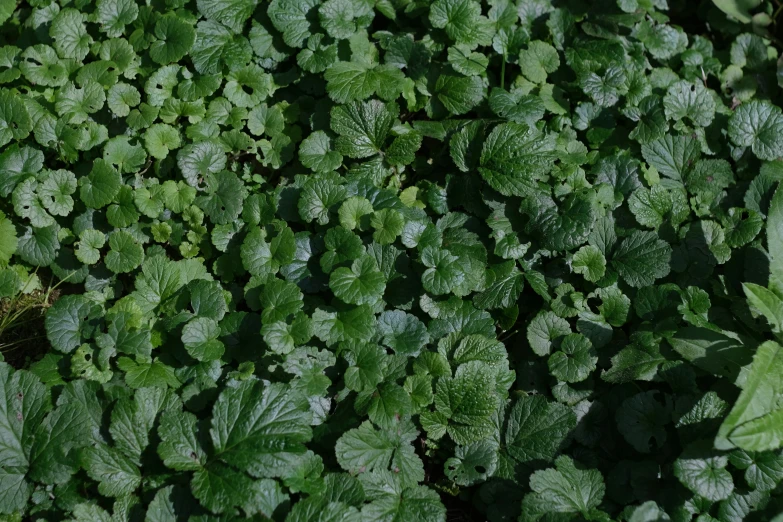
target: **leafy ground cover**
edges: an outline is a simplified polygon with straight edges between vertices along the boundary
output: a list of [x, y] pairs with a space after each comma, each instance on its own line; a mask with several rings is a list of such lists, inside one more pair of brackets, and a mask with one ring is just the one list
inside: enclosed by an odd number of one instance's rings
[[0, 288], [5, 318], [26, 306], [46, 310], [43, 324], [34, 321], [0, 344], [47, 337], [0, 362], [0, 520], [69, 520], [81, 522], [380, 521], [780, 521], [783, 462], [783, 194], [783, 121], [776, 2], [629, 0], [325, 0], [74, 0], [0, 0]]

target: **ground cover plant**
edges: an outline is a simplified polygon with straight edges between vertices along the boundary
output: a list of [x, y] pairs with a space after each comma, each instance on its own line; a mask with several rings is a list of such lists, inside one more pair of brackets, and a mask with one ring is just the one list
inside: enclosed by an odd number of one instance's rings
[[639, 0], [271, 0], [27, 0], [0, 0], [0, 295], [3, 299], [0, 375], [0, 521], [195, 522], [247, 520], [314, 521], [708, 521], [780, 520], [783, 467], [783, 195], [783, 133], [778, 2]]

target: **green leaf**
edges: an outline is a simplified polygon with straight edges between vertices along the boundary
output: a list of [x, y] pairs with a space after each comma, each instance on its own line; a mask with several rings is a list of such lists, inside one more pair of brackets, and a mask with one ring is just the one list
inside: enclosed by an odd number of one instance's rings
[[448, 48], [448, 61], [457, 72], [466, 76], [479, 75], [485, 72], [489, 63], [489, 58], [479, 52], [472, 52], [468, 46], [457, 45]]
[[131, 145], [128, 138], [124, 137], [117, 137], [109, 140], [104, 148], [104, 160], [116, 166], [122, 173], [130, 173], [139, 171], [147, 159], [146, 153], [141, 145]]
[[174, 410], [168, 410], [161, 415], [158, 430], [161, 442], [156, 450], [167, 467], [177, 470], [200, 470], [206, 462], [206, 455], [197, 434], [197, 418], [192, 413]]
[[257, 4], [257, 0], [197, 0], [197, 5], [199, 13], [209, 20], [213, 19], [221, 23], [236, 33], [241, 33], [246, 21], [252, 14], [255, 9]]
[[621, 241], [614, 251], [611, 260], [611, 265], [630, 286], [639, 287], [650, 285], [656, 280], [669, 275], [672, 250], [670, 245], [657, 237], [655, 233], [646, 231], [634, 231], [630, 236]]
[[492, 430], [491, 417], [497, 406], [497, 396], [487, 383], [493, 381], [494, 375], [489, 366], [479, 361], [471, 361], [458, 367], [453, 377], [439, 379], [436, 385], [435, 404], [437, 412], [445, 416], [448, 421], [447, 431], [453, 440], [459, 444], [467, 444], [485, 438]]
[[0, 468], [0, 507], [0, 512], [6, 514], [18, 513], [24, 510], [28, 502], [33, 489], [32, 485], [25, 480], [25, 474], [22, 472], [15, 472], [4, 468]]
[[405, 221], [401, 213], [394, 209], [387, 208], [376, 211], [370, 216], [370, 226], [374, 229], [373, 238], [376, 242], [382, 245], [392, 244], [402, 232]]
[[700, 82], [681, 81], [670, 86], [663, 100], [666, 117], [676, 121], [687, 118], [695, 125], [703, 127], [709, 126], [714, 117], [716, 104], [709, 90]]
[[751, 283], [743, 283], [743, 289], [748, 301], [749, 305], [760, 312], [765, 317], [772, 328], [773, 332], [778, 334], [783, 333], [783, 302], [776, 294], [764, 287]]
[[331, 216], [336, 210], [336, 206], [346, 198], [346, 189], [341, 185], [335, 184], [331, 179], [323, 178], [314, 178], [307, 182], [302, 191], [298, 204], [299, 214], [301, 218], [308, 222], [315, 220], [322, 225], [329, 223]]
[[674, 463], [674, 473], [681, 483], [696, 494], [710, 501], [716, 501], [724, 499], [730, 495], [734, 488], [733, 480], [730, 472], [726, 468], [728, 464], [728, 458], [717, 454], [708, 444], [702, 442], [689, 446]]
[[319, 18], [322, 26], [330, 36], [336, 39], [346, 39], [353, 35], [356, 30], [356, 23], [354, 19], [364, 14], [356, 11], [359, 5], [350, 0], [328, 0], [319, 7]]
[[455, 287], [459, 285], [463, 282], [465, 275], [459, 262], [459, 258], [450, 254], [444, 250], [440, 250], [430, 247], [426, 247], [421, 254], [422, 263], [428, 268], [424, 272], [421, 277], [422, 284], [425, 290], [435, 295], [441, 295], [451, 293]]
[[285, 127], [285, 121], [283, 113], [278, 105], [269, 107], [265, 104], [261, 104], [253, 109], [248, 116], [248, 128], [252, 134], [260, 136], [263, 134], [274, 137], [282, 134]]
[[69, 7], [61, 10], [53, 19], [49, 31], [50, 36], [54, 39], [54, 46], [60, 56], [79, 61], [83, 60], [88, 53], [92, 39], [88, 33], [84, 23], [86, 17], [82, 13], [75, 9]]
[[210, 361], [219, 359], [223, 354], [225, 350], [223, 343], [217, 339], [221, 333], [218, 323], [213, 319], [205, 317], [197, 317], [188, 322], [183, 328], [181, 337], [183, 344], [190, 355], [195, 359], [199, 361]]
[[568, 334], [563, 339], [558, 351], [554, 352], [549, 358], [548, 363], [550, 372], [561, 381], [572, 383], [583, 381], [595, 370], [598, 359], [596, 352], [590, 340], [581, 334]]
[[125, 26], [135, 21], [139, 12], [139, 8], [137, 4], [131, 0], [97, 0], [96, 5], [96, 21], [101, 25], [101, 29], [109, 37], [118, 37], [122, 36]]
[[105, 160], [99, 159], [94, 161], [93, 166], [88, 176], [84, 177], [79, 180], [80, 190], [80, 198], [85, 204], [92, 208], [98, 209], [106, 206], [113, 200], [119, 191], [122, 181], [120, 173]]
[[715, 448], [725, 450], [737, 447], [749, 451], [762, 451], [779, 448], [783, 443], [783, 421], [783, 412], [778, 405], [779, 397], [783, 391], [780, 380], [777, 376], [783, 363], [783, 350], [776, 342], [768, 341], [758, 347], [741, 392], [731, 411], [722, 424], [715, 439]]
[[642, 145], [642, 154], [644, 158], [651, 166], [656, 168], [659, 174], [665, 177], [682, 182], [694, 163], [698, 160], [700, 153], [698, 141], [690, 139], [684, 136], [677, 136], [667, 135], [654, 141]]
[[614, 106], [618, 102], [621, 95], [626, 93], [626, 76], [623, 68], [616, 66], [609, 66], [602, 76], [594, 72], [589, 72], [580, 76], [579, 82], [581, 87], [588, 96], [597, 104], [602, 107], [609, 107]]
[[321, 73], [338, 61], [338, 55], [336, 43], [326, 45], [322, 43], [324, 39], [324, 35], [320, 34], [311, 35], [307, 40], [307, 47], [298, 53], [297, 58], [297, 62], [301, 68], [311, 73]]
[[528, 226], [536, 235], [540, 237], [546, 247], [553, 250], [570, 250], [582, 244], [587, 240], [597, 218], [596, 213], [595, 203], [590, 194], [572, 194], [559, 206], [555, 205], [553, 201], [548, 199], [529, 199], [525, 210], [533, 215]]
[[323, 173], [335, 170], [342, 164], [343, 156], [338, 152], [331, 150], [331, 140], [325, 132], [321, 131], [315, 131], [302, 142], [299, 148], [299, 158], [303, 165], [318, 173]]
[[269, 323], [284, 320], [300, 311], [303, 306], [303, 295], [299, 287], [290, 282], [284, 281], [277, 279], [272, 279], [269, 283], [265, 284], [260, 297], [260, 301], [263, 308], [262, 316], [262, 320]]
[[352, 158], [366, 158], [379, 153], [383, 149], [385, 141], [393, 125], [394, 117], [385, 104], [376, 100], [371, 100], [367, 102], [356, 102], [349, 105], [338, 105], [331, 110], [331, 129], [339, 135], [336, 141], [336, 147], [337, 151]]
[[59, 216], [66, 216], [72, 211], [74, 203], [72, 196], [75, 192], [77, 187], [77, 182], [76, 178], [72, 172], [60, 169], [61, 170], [50, 171], [44, 176], [38, 190], [38, 195], [44, 208], [51, 214]]
[[89, 264], [96, 264], [100, 259], [100, 249], [105, 245], [105, 234], [95, 230], [89, 229], [82, 231], [79, 237], [79, 242], [76, 251], [76, 256], [82, 263]]
[[362, 423], [359, 427], [345, 432], [336, 443], [335, 450], [337, 460], [342, 468], [351, 473], [367, 473], [379, 470], [390, 470], [398, 474], [404, 486], [413, 486], [424, 480], [424, 467], [412, 444], [416, 439], [418, 433], [411, 421], [400, 422], [395, 430], [378, 430], [368, 422]]
[[14, 190], [12, 198], [16, 215], [24, 219], [28, 219], [33, 226], [37, 228], [44, 228], [55, 224], [54, 219], [46, 213], [36, 192], [38, 188], [38, 183], [32, 179], [27, 179], [18, 185]]
[[443, 521], [446, 517], [446, 510], [436, 492], [424, 486], [419, 486], [402, 489], [398, 485], [392, 489], [383, 487], [383, 485], [393, 482], [394, 474], [389, 473], [377, 473], [372, 476], [368, 475], [364, 483], [365, 491], [372, 490], [371, 497], [375, 499], [363, 508], [361, 519], [414, 520], [426, 520]]
[[21, 55], [22, 61], [19, 65], [22, 73], [28, 81], [47, 86], [61, 86], [66, 83], [68, 76], [68, 72], [65, 65], [61, 62], [55, 50], [47, 45], [39, 44], [24, 50]]
[[160, 412], [166, 409], [179, 400], [162, 388], [143, 388], [136, 391], [132, 399], [128, 397], [117, 402], [112, 411], [109, 429], [116, 448], [137, 463], [141, 460], [142, 455], [149, 446], [150, 442], [150, 433]]
[[383, 338], [383, 343], [398, 354], [409, 356], [417, 356], [425, 345], [429, 342], [430, 338], [425, 325], [417, 317], [399, 310], [390, 310], [381, 314], [378, 320], [378, 329]]
[[513, 306], [517, 301], [523, 289], [524, 283], [524, 279], [522, 273], [518, 270], [515, 261], [512, 260], [490, 267], [491, 272], [494, 279], [482, 292], [475, 296], [474, 303], [478, 308], [487, 309], [507, 308]]
[[740, 469], [745, 469], [745, 479], [751, 487], [758, 491], [772, 491], [783, 479], [783, 456], [776, 452], [747, 453], [741, 450], [733, 452], [729, 456], [729, 460], [731, 464]]
[[487, 477], [492, 475], [496, 469], [498, 460], [497, 449], [490, 441], [481, 441], [465, 446], [458, 446], [455, 450], [455, 456], [447, 460], [444, 466], [446, 475], [457, 484], [468, 486], [485, 481]]
[[41, 266], [49, 266], [55, 259], [60, 246], [58, 238], [58, 228], [56, 224], [51, 226], [43, 228], [28, 227], [24, 230], [24, 234], [18, 238], [17, 249], [17, 255], [24, 261], [32, 265]]
[[253, 512], [256, 499], [262, 495], [262, 488], [267, 485], [266, 481], [254, 481], [246, 475], [238, 472], [234, 469], [219, 462], [214, 462], [208, 466], [195, 472], [191, 484], [193, 494], [203, 506], [215, 513], [223, 513], [230, 510], [236, 506], [240, 506], [247, 512]]
[[[449, 70], [446, 70], [439, 75], [435, 83], [434, 94], [437, 99], [447, 111], [454, 115], [461, 115], [467, 113], [481, 102], [487, 94], [482, 79], [478, 76], [465, 76]], [[473, 4], [472, 0], [466, 0]]]
[[472, 41], [475, 37], [474, 33], [477, 29], [477, 23], [481, 13], [481, 5], [473, 0], [437, 0], [430, 7], [429, 19], [434, 27], [444, 29], [448, 36], [454, 41], [467, 43]]
[[166, 124], [153, 124], [145, 131], [144, 136], [145, 147], [150, 155], [158, 159], [162, 159], [166, 158], [171, 150], [179, 148], [181, 144], [180, 136], [176, 128]]
[[295, 48], [303, 47], [305, 41], [312, 33], [312, 21], [315, 16], [315, 8], [321, 4], [316, 0], [273, 0], [269, 5], [268, 12], [269, 17], [276, 29], [280, 31], [286, 44]]
[[527, 338], [534, 353], [540, 356], [547, 356], [551, 351], [553, 346], [553, 342], [558, 341], [563, 337], [572, 333], [570, 325], [566, 320], [561, 318], [551, 311], [543, 311], [533, 318], [528, 327], [527, 334]]
[[[646, 392], [639, 393], [623, 401], [616, 413], [617, 428], [628, 443], [641, 453], [649, 453], [657, 447], [662, 447], [667, 438], [665, 426], [669, 421], [671, 410], [669, 403], [662, 404], [655, 398], [659, 391], [654, 390]], [[652, 447], [651, 441], [655, 441]]]
[[103, 495], [111, 497], [119, 497], [133, 493], [139, 486], [141, 482], [141, 474], [139, 468], [128, 458], [115, 449], [103, 443], [99, 443], [95, 446], [84, 448], [81, 453], [81, 464], [92, 480], [99, 482], [98, 491]]
[[611, 367], [602, 373], [602, 379], [615, 383], [629, 382], [635, 380], [651, 381], [656, 378], [660, 366], [668, 360], [662, 355], [658, 343], [646, 342], [641, 338], [618, 352], [611, 360]]
[[533, 491], [525, 500], [532, 496], [531, 501], [540, 506], [545, 506], [546, 512], [563, 513], [580, 513], [585, 516], [600, 504], [604, 496], [605, 490], [604, 482], [600, 472], [594, 469], [586, 470], [577, 467], [571, 457], [561, 456], [555, 462], [555, 467], [534, 472], [530, 478], [530, 487]]
[[18, 241], [15, 228], [12, 222], [0, 211], [0, 266], [6, 266], [17, 249]]
[[341, 344], [343, 355], [351, 366], [346, 370], [344, 378], [346, 385], [349, 389], [359, 392], [366, 390], [374, 390], [383, 380], [383, 373], [386, 361], [386, 352], [379, 346], [374, 344], [354, 341], [349, 341]]
[[546, 42], [535, 40], [529, 43], [527, 49], [520, 51], [519, 63], [526, 78], [535, 83], [546, 83], [547, 75], [555, 72], [560, 67], [560, 62], [557, 50]]
[[728, 129], [728, 135], [732, 142], [739, 146], [750, 147], [755, 155], [760, 159], [773, 160], [783, 155], [783, 115], [779, 108], [765, 101], [754, 100], [739, 106], [734, 112], [729, 120]]
[[140, 265], [144, 258], [144, 252], [142, 247], [136, 241], [130, 233], [121, 230], [115, 232], [109, 236], [109, 243], [110, 251], [106, 254], [105, 261], [107, 267], [112, 271], [116, 273], [124, 273], [132, 271]]
[[766, 227], [767, 237], [767, 245], [770, 256], [773, 262], [771, 266], [773, 273], [779, 274], [783, 273], [783, 191], [778, 188], [775, 191], [769, 204]]
[[365, 255], [354, 261], [351, 268], [341, 267], [332, 272], [329, 285], [335, 295], [346, 303], [359, 305], [376, 303], [382, 296], [386, 287], [386, 282], [384, 276], [378, 269], [377, 264], [371, 256]]
[[587, 245], [582, 247], [574, 254], [571, 266], [574, 272], [582, 274], [587, 281], [594, 282], [598, 281], [604, 276], [606, 269], [606, 261], [602, 253], [597, 247], [591, 245]]
[[368, 99], [379, 87], [378, 78], [373, 67], [367, 64], [352, 62], [337, 62], [330, 66], [324, 75], [327, 82], [327, 91], [332, 99], [338, 103], [354, 102]]
[[525, 196], [533, 191], [537, 180], [551, 170], [554, 147], [553, 141], [541, 132], [524, 124], [509, 123], [496, 126], [484, 142], [478, 170], [486, 182], [494, 189], [506, 196]]
[[[169, 63], [178, 61], [186, 55], [194, 43], [196, 32], [190, 24], [179, 18], [174, 13], [169, 13], [159, 18], [155, 26], [155, 36], [159, 39], [151, 45], [149, 52], [153, 61], [160, 64], [165, 65]], [[212, 3], [207, 1], [203, 0], [198, 2], [200, 10], [203, 12], [202, 5]]]
[[243, 200], [246, 195], [242, 181], [232, 172], [222, 170], [207, 178], [207, 186], [204, 195], [198, 196], [195, 201], [196, 205], [202, 209], [214, 224], [219, 225], [227, 224], [235, 220], [241, 212]]
[[189, 185], [193, 187], [198, 187], [202, 186], [203, 180], [209, 176], [217, 173], [224, 169], [226, 165], [226, 155], [220, 146], [213, 142], [207, 141], [203, 141], [187, 145], [180, 150], [177, 155], [177, 164], [184, 178]]
[[82, 86], [77, 88], [75, 84], [69, 82], [58, 91], [55, 100], [55, 108], [58, 114], [60, 115], [69, 123], [75, 124], [82, 123], [92, 114], [97, 112], [102, 108], [105, 101], [105, 95], [103, 87], [95, 81], [90, 80], [86, 80]]
[[522, 463], [537, 461], [551, 462], [561, 449], [565, 447], [567, 439], [570, 433], [576, 426], [576, 418], [571, 409], [561, 404], [549, 401], [541, 395], [521, 397], [514, 405], [509, 414], [505, 436], [508, 451], [511, 456]]
[[[657, 229], [667, 220], [676, 225], [688, 218], [690, 211], [685, 193], [682, 189], [673, 188], [668, 190], [659, 184], [648, 189], [641, 187], [634, 191], [628, 201], [628, 206], [639, 224], [646, 227]], [[711, 164], [708, 171], [712, 177], [716, 172]], [[693, 177], [693, 171], [688, 177]], [[699, 161], [697, 165], [703, 163]]]
[[67, 295], [56, 301], [49, 310], [46, 316], [45, 325], [47, 337], [52, 346], [59, 351], [66, 353], [70, 353], [82, 343], [83, 337], [89, 335], [91, 331], [91, 326], [89, 320], [95, 319], [99, 314], [100, 310], [99, 306], [80, 295]]
[[3, 89], [0, 93], [0, 146], [5, 146], [12, 140], [22, 140], [28, 136], [33, 128], [28, 111], [21, 99], [10, 91]]
[[215, 403], [210, 432], [213, 443], [220, 460], [246, 471], [255, 477], [273, 477], [282, 475], [286, 455], [304, 452], [304, 445], [311, 437], [309, 406], [305, 399], [284, 385], [278, 384], [266, 386], [259, 381], [244, 381], [235, 388], [226, 388]]
[[0, 155], [0, 194], [4, 197], [9, 196], [14, 189], [17, 183], [28, 177], [33, 176], [39, 172], [43, 166], [44, 158], [43, 153], [36, 149], [28, 147], [20, 147], [14, 144], [5, 149]]
[[497, 88], [493, 88], [490, 94], [489, 101], [489, 105], [493, 112], [504, 118], [516, 123], [525, 123], [532, 126], [543, 118], [546, 110], [544, 103], [539, 96], [531, 95], [533, 94], [524, 95], [519, 92], [510, 93], [504, 90]]
[[740, 22], [745, 24], [750, 23], [752, 19], [749, 11], [760, 4], [760, 0], [715, 0], [714, 4], [725, 13], [735, 18]]
[[353, 339], [370, 340], [375, 333], [376, 326], [375, 319], [370, 308], [366, 304], [339, 312], [321, 308], [316, 309], [313, 315], [313, 333], [328, 345], [338, 342]]
[[729, 336], [713, 330], [701, 327], [688, 327], [680, 329], [674, 336], [668, 338], [669, 344], [684, 358], [700, 368], [712, 374], [726, 377], [733, 381], [737, 379], [742, 367], [750, 363], [752, 355], [751, 350], [733, 336]]
[[[47, 388], [35, 375], [23, 370], [15, 371], [5, 363], [0, 363], [0, 404], [2, 408], [0, 415], [0, 437], [4, 441], [0, 451], [0, 461], [8, 474], [3, 480], [8, 486], [15, 469], [23, 469], [29, 467], [34, 441], [33, 434], [47, 412], [52, 406]], [[19, 494], [28, 489], [20, 487]], [[11, 501], [18, 503], [18, 499]], [[20, 502], [26, 502], [25, 498]]]
[[[370, 216], [373, 212], [373, 206], [367, 199], [360, 197], [354, 196], [345, 200], [338, 211], [340, 223], [343, 227], [352, 230], [358, 229], [365, 230], [369, 227], [369, 220]], [[332, 230], [340, 230], [338, 229], [329, 229]]]

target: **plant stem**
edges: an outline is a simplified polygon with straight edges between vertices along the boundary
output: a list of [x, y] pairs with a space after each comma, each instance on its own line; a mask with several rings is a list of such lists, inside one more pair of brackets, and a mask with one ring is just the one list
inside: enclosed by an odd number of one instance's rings
[[501, 78], [500, 85], [501, 89], [504, 89], [504, 78], [505, 74], [506, 58], [506, 54], [504, 51], [503, 58], [501, 68]]
[[[6, 344], [0, 345], [0, 352], [6, 353], [12, 351], [19, 348], [22, 344], [26, 342], [45, 338], [45, 335], [39, 335], [14, 341]], [[8, 349], [12, 346], [13, 348]]]

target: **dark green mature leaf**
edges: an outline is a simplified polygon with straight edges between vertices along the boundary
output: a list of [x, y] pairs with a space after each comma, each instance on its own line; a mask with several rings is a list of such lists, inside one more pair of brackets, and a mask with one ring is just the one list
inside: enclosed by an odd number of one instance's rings
[[780, 134], [783, 129], [783, 115], [779, 108], [767, 102], [757, 101], [752, 101], [738, 107], [729, 121], [728, 133], [731, 140], [738, 146], [750, 147], [755, 155], [761, 159], [773, 160], [783, 155], [783, 139]]
[[246, 381], [232, 389], [226, 389], [220, 396], [215, 404], [210, 435], [220, 460], [244, 470], [257, 477], [275, 477], [283, 474], [286, 456], [303, 452], [303, 444], [312, 437], [308, 404], [299, 394], [280, 384], [265, 386], [257, 381]]
[[509, 454], [521, 462], [544, 461], [551, 462], [565, 444], [570, 433], [576, 427], [576, 418], [573, 412], [567, 407], [561, 404], [547, 401], [543, 396], [530, 396], [519, 399], [514, 405], [509, 414], [505, 436]]
[[730, 472], [726, 469], [728, 462], [728, 458], [717, 454], [714, 450], [710, 449], [708, 444], [696, 443], [686, 449], [681, 457], [674, 463], [674, 474], [680, 481], [695, 493], [710, 501], [715, 501], [727, 498], [735, 487]]
[[623, 401], [617, 411], [616, 418], [618, 429], [626, 440], [630, 444], [639, 452], [648, 453], [656, 447], [662, 447], [667, 437], [664, 427], [669, 419], [670, 407], [668, 403], [663, 404], [656, 398], [658, 391], [649, 392], [639, 393]]
[[640, 287], [652, 284], [655, 280], [667, 276], [670, 271], [671, 247], [652, 232], [635, 231], [632, 235], [622, 241], [613, 252], [611, 261], [612, 265], [628, 284], [635, 287]]
[[737, 378], [742, 367], [750, 363], [753, 355], [752, 351], [733, 336], [728, 336], [710, 329], [698, 327], [688, 327], [680, 329], [673, 337], [667, 339], [673, 348], [684, 358], [706, 371], [717, 375], [721, 375], [733, 380]]
[[538, 131], [524, 124], [507, 123], [497, 126], [486, 139], [481, 154], [478, 170], [489, 185], [502, 194], [509, 196], [523, 196], [531, 193], [538, 178], [550, 171], [554, 144], [552, 140]]
[[413, 486], [424, 479], [424, 469], [421, 459], [416, 455], [412, 443], [416, 438], [418, 433], [412, 424], [406, 422], [398, 424], [395, 429], [386, 431], [377, 430], [369, 422], [365, 422], [357, 428], [346, 432], [337, 442], [335, 452], [339, 463], [345, 470], [354, 473], [367, 473], [379, 470], [386, 470], [390, 469], [399, 476], [404, 486]]
[[605, 491], [604, 483], [600, 473], [596, 470], [583, 470], [576, 466], [574, 461], [569, 456], [561, 456], [555, 462], [556, 469], [551, 468], [535, 472], [530, 478], [530, 486], [534, 493], [529, 494], [525, 500], [540, 506], [545, 506], [547, 511], [558, 513], [580, 513], [585, 515], [602, 501]]
[[85, 335], [89, 335], [91, 330], [89, 320], [94, 319], [99, 313], [99, 306], [80, 295], [70, 295], [57, 301], [47, 315], [45, 324], [47, 336], [53, 347], [62, 352], [71, 352], [80, 345]]

